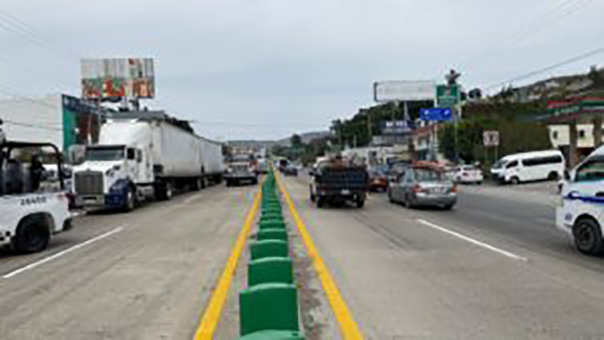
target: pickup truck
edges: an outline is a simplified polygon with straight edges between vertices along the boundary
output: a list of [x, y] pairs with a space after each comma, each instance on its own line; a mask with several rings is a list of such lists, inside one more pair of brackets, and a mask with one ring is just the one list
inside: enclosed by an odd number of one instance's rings
[[310, 185], [310, 200], [316, 203], [317, 207], [321, 208], [328, 204], [338, 206], [342, 206], [348, 202], [354, 202], [359, 209], [363, 207], [366, 199], [369, 181], [369, 176], [364, 166], [357, 165], [346, 163], [340, 160], [319, 163], [311, 172], [312, 179]]

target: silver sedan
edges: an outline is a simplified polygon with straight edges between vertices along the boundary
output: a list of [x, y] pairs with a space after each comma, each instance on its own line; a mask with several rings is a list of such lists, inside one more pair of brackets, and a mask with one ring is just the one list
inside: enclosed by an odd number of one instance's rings
[[388, 194], [390, 202], [395, 203], [400, 203], [407, 207], [432, 206], [439, 207], [448, 210], [452, 208], [456, 203], [457, 199], [457, 188], [446, 173], [437, 169], [413, 167], [404, 173], [398, 176], [394, 182], [390, 183]]

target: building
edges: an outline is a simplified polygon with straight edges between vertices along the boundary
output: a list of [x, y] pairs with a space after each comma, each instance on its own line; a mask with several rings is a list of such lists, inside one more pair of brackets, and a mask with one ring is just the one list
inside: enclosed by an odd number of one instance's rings
[[73, 145], [85, 145], [97, 142], [101, 124], [108, 111], [98, 106], [94, 103], [64, 94], [59, 94], [38, 98], [24, 98], [0, 100], [0, 118], [3, 122], [3, 129], [8, 140], [31, 142], [49, 142], [54, 144], [62, 151], [67, 153]]
[[[594, 124], [577, 124], [577, 148], [580, 158], [585, 157], [595, 149], [594, 130]], [[548, 126], [550, 139], [553, 147], [561, 150], [567, 155], [570, 143], [570, 126], [566, 124], [555, 124]]]

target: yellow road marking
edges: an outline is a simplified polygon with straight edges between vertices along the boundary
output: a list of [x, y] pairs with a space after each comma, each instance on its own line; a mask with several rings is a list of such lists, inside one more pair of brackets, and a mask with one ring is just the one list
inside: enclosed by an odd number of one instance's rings
[[195, 340], [212, 340], [226, 300], [238, 262], [245, 245], [250, 232], [253, 225], [255, 216], [258, 210], [261, 196], [261, 189], [259, 189], [254, 199], [253, 204], [244, 222], [244, 224], [221, 277], [216, 288], [213, 293], [195, 335]]
[[308, 256], [313, 260], [314, 268], [318, 275], [329, 302], [338, 322], [342, 335], [345, 340], [362, 340], [363, 337], [352, 315], [339, 291], [335, 282], [327, 267], [321, 257], [304, 223], [298, 213], [291, 197], [285, 188], [281, 180], [281, 176], [275, 176], [281, 191], [289, 208], [291, 214], [296, 224], [307, 251]]

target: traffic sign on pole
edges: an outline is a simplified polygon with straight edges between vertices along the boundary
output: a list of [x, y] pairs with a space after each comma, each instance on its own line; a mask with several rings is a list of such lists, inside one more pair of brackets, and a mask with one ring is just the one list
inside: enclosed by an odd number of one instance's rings
[[452, 108], [430, 108], [428, 109], [420, 109], [420, 119], [426, 121], [450, 121], [452, 118]]
[[487, 130], [483, 132], [483, 142], [484, 146], [499, 146], [500, 142], [499, 133], [499, 131], [493, 130]]
[[460, 100], [460, 89], [459, 85], [453, 84], [455, 85], [438, 85], [436, 89], [437, 91], [437, 103], [438, 107], [444, 108], [449, 107], [454, 107]]

